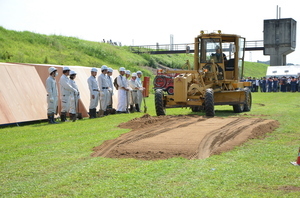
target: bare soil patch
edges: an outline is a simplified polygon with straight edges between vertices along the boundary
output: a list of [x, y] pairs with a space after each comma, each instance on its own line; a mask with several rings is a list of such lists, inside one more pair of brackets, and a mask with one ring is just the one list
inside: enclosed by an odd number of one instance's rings
[[143, 116], [132, 120], [126, 123], [119, 124], [119, 127], [132, 129], [129, 133], [123, 134], [119, 137], [115, 139], [106, 141], [101, 145], [94, 148], [93, 158], [99, 156], [113, 158], [131, 158], [147, 160], [152, 160], [165, 159], [175, 157], [183, 157], [189, 159], [203, 159], [215, 154], [219, 154], [228, 151], [250, 139], [257, 138], [263, 138], [268, 133], [272, 131], [279, 126], [279, 122], [275, 120], [269, 120], [258, 118], [247, 118], [235, 117], [225, 118], [217, 117], [209, 118], [197, 115], [165, 116], [153, 117], [147, 114]]
[[300, 187], [294, 186], [283, 186], [278, 188], [279, 190], [290, 191], [300, 191]]

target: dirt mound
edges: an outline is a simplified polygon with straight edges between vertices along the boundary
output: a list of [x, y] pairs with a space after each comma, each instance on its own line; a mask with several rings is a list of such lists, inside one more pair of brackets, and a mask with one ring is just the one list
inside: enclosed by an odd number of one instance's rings
[[196, 115], [166, 116], [153, 117], [145, 113], [144, 117], [136, 118], [126, 123], [119, 124], [119, 127], [132, 129], [130, 132], [122, 135], [118, 138], [106, 141], [101, 145], [94, 148], [94, 153], [91, 155], [95, 157], [99, 156], [113, 158], [132, 158], [148, 160], [165, 159], [175, 157], [183, 157], [189, 159], [203, 159], [213, 155], [228, 151], [252, 138], [263, 138], [265, 134], [272, 131], [280, 125], [277, 120], [268, 120], [257, 118], [243, 118], [239, 117], [225, 118], [216, 117], [212, 118], [208, 118]]

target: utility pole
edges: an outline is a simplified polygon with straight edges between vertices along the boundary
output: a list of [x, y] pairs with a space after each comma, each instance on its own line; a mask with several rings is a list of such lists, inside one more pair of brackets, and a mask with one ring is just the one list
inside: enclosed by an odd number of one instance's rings
[[174, 50], [173, 45], [174, 45], [173, 34], [171, 34], [170, 37], [170, 51], [173, 51]]

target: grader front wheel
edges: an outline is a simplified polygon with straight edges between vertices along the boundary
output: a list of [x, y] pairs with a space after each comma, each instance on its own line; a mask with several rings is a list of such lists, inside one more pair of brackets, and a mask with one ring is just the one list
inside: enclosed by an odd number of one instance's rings
[[214, 93], [212, 89], [208, 89], [206, 90], [205, 99], [205, 110], [206, 116], [213, 117], [215, 116], [214, 103]]
[[164, 98], [163, 90], [161, 89], [156, 89], [155, 94], [155, 104], [156, 112], [157, 116], [166, 115], [165, 109]]

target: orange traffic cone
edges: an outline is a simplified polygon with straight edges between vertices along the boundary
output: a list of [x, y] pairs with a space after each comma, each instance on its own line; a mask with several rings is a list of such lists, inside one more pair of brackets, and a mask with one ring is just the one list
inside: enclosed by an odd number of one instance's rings
[[291, 162], [292, 164], [296, 166], [300, 166], [300, 147], [299, 150], [297, 160], [296, 162]]

